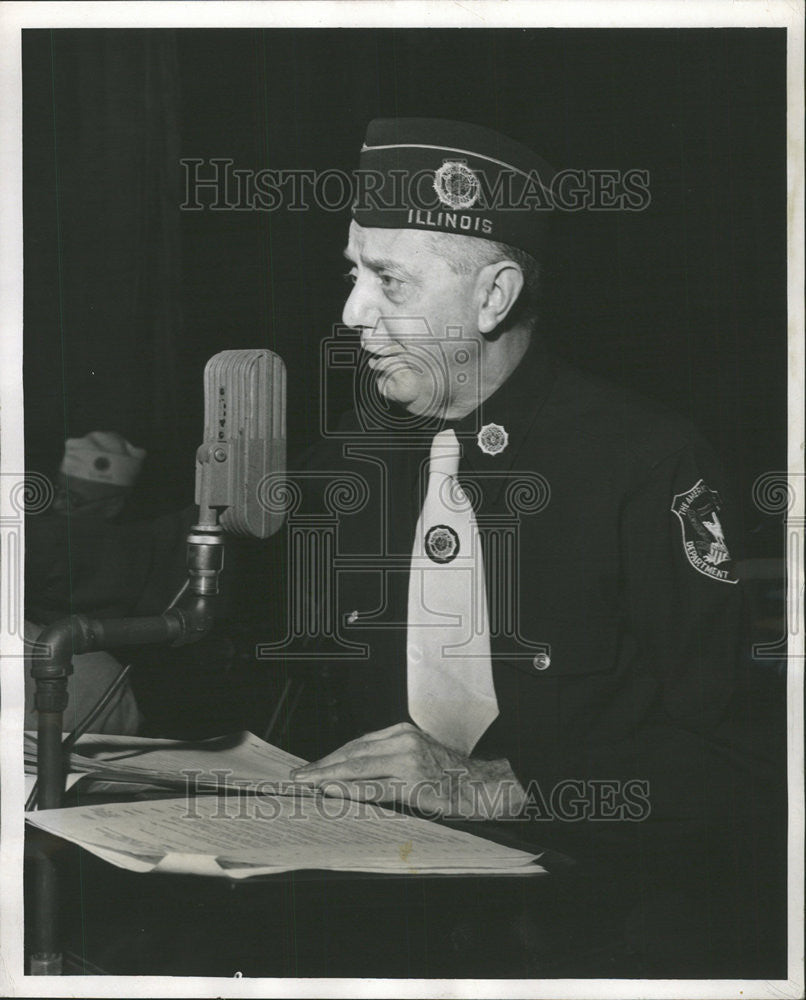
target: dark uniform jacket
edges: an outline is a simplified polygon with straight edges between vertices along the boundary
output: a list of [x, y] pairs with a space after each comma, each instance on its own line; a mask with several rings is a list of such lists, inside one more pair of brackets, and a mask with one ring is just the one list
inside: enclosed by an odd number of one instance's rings
[[[536, 343], [507, 382], [469, 416], [452, 424], [462, 445], [459, 480], [473, 501], [485, 556], [495, 687], [500, 713], [474, 751], [475, 756], [507, 759], [529, 796], [527, 815], [543, 823], [538, 836], [571, 851], [639, 841], [662, 849], [682, 839], [706, 845], [732, 825], [744, 823], [757, 792], [769, 781], [763, 727], [748, 713], [742, 657], [743, 601], [732, 558], [736, 539], [719, 464], [688, 421], [553, 359]], [[427, 478], [427, 458], [435, 426], [386, 423], [363, 411], [352, 414], [334, 435], [312, 451], [300, 480], [306, 499], [289, 518], [294, 578], [309, 580], [298, 588], [297, 633], [315, 633], [306, 643], [334, 677], [340, 727], [327, 746], [407, 719], [405, 639], [409, 556]], [[477, 436], [489, 424], [504, 429], [509, 440], [498, 454], [484, 453]]]

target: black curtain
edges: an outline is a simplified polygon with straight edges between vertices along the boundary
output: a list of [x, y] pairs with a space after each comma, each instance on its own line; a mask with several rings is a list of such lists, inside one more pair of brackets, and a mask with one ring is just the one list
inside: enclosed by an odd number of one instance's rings
[[24, 242], [26, 429], [28, 466], [51, 472], [59, 463], [65, 438], [97, 429], [115, 430], [148, 449], [151, 474], [159, 480], [161, 469], [174, 461], [181, 400], [180, 344], [184, 329], [182, 320], [180, 231], [176, 208], [180, 192], [176, 169], [179, 152], [179, 73], [174, 32], [79, 31], [43, 32], [24, 32]]

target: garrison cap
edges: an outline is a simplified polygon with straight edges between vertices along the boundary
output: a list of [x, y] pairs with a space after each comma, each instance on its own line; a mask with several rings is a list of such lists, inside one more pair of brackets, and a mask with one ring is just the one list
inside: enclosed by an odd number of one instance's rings
[[64, 455], [59, 471], [74, 480], [81, 480], [101, 484], [119, 489], [132, 487], [139, 475], [148, 452], [133, 445], [119, 433], [112, 431], [94, 431], [81, 438], [70, 438], [66, 440]]
[[402, 118], [398, 119], [375, 119], [369, 123], [361, 152], [356, 199], [352, 207], [353, 219], [363, 227], [407, 228], [472, 236], [514, 246], [538, 258], [544, 246], [552, 206], [551, 185], [555, 170], [529, 148], [499, 133], [477, 125], [441, 119]]

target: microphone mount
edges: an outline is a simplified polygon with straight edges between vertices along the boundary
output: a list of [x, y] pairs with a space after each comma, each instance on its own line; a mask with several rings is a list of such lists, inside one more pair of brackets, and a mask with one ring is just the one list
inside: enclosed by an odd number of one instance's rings
[[113, 619], [98, 619], [83, 615], [73, 615], [56, 621], [41, 634], [36, 643], [43, 651], [33, 659], [32, 675], [36, 682], [36, 706], [38, 713], [38, 800], [40, 808], [60, 808], [64, 782], [63, 762], [61, 756], [62, 716], [67, 704], [67, 680], [72, 671], [72, 658], [79, 654], [136, 645], [169, 644], [179, 646], [197, 642], [206, 636], [213, 627], [219, 592], [219, 577], [224, 565], [224, 535], [219, 525], [199, 525], [192, 527], [187, 539], [187, 560], [188, 580], [172, 605], [162, 615]]

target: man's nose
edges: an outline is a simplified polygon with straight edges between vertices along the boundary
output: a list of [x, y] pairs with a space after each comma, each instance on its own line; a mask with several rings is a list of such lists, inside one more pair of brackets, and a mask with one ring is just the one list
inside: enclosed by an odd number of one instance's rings
[[372, 289], [359, 279], [355, 283], [343, 309], [342, 320], [344, 325], [356, 329], [360, 333], [362, 349], [372, 353], [389, 343], [389, 335], [385, 329], [380, 308], [373, 298]]
[[377, 322], [379, 314], [377, 307], [373, 304], [371, 295], [366, 282], [360, 278], [355, 281], [343, 308], [342, 319], [344, 325], [362, 331], [367, 327], [372, 328]]

